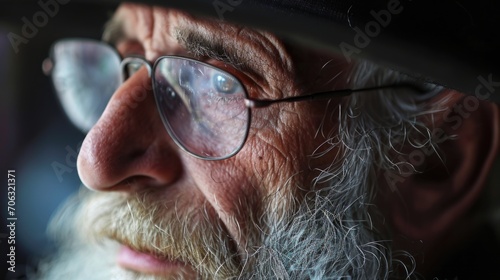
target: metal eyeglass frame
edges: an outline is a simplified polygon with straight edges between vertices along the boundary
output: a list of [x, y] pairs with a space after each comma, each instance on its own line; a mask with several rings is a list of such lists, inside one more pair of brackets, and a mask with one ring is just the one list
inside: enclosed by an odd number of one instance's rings
[[[210, 64], [191, 58], [180, 56], [162, 56], [158, 58], [152, 63], [143, 57], [135, 56], [122, 57], [114, 47], [104, 42], [93, 40], [75, 38], [74, 40], [80, 40], [93, 41], [107, 47], [111, 47], [120, 58], [121, 60], [120, 66], [122, 70], [123, 82], [127, 80], [131, 75], [126, 70], [130, 64], [140, 64], [146, 66], [150, 80], [151, 78], [152, 87], [155, 97], [155, 102], [162, 121], [168, 133], [175, 143], [183, 150], [195, 158], [206, 160], [222, 160], [230, 158], [236, 155], [244, 146], [248, 137], [252, 119], [252, 109], [263, 108], [279, 103], [288, 103], [306, 101], [330, 99], [332, 98], [346, 96], [356, 92], [371, 91], [392, 88], [410, 88], [418, 92], [424, 93], [429, 91], [410, 82], [356, 89], [345, 89], [312, 93], [304, 95], [289, 97], [278, 99], [258, 99], [250, 98], [244, 84], [236, 76]], [[245, 94], [244, 104], [248, 111], [248, 121], [246, 126], [244, 138], [242, 140], [241, 145], [228, 155], [217, 157], [210, 157], [199, 155], [187, 149], [176, 136], [168, 121], [165, 118], [157, 98], [158, 94], [156, 92], [154, 71], [162, 58], [169, 58], [183, 59], [200, 63], [212, 68], [215, 68], [234, 79], [241, 84]], [[54, 64], [53, 59], [49, 58], [43, 61], [43, 70], [46, 75], [50, 75]], [[72, 39], [63, 39], [67, 41]]]

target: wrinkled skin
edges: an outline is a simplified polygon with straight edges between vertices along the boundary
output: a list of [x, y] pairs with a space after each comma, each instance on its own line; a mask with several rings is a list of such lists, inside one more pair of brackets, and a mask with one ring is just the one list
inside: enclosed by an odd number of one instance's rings
[[[312, 187], [312, 182], [319, 170], [335, 161], [336, 151], [332, 151], [319, 159], [310, 157], [325, 140], [324, 132], [329, 133], [336, 125], [330, 116], [325, 119], [325, 113], [329, 106], [334, 106], [339, 100], [308, 102], [274, 105], [268, 108], [254, 109], [250, 133], [244, 148], [235, 156], [223, 161], [206, 161], [194, 158], [179, 148], [168, 135], [157, 112], [146, 69], [142, 68], [126, 81], [114, 94], [101, 118], [85, 138], [78, 159], [78, 171], [83, 183], [89, 188], [101, 192], [119, 192], [131, 196], [148, 191], [156, 193], [155, 199], [176, 210], [179, 216], [195, 209], [205, 207], [210, 218], [219, 220], [227, 230], [240, 258], [244, 259], [258, 240], [259, 230], [255, 224], [250, 221], [249, 216], [261, 217], [266, 197], [278, 191], [283, 191], [298, 199]], [[125, 4], [120, 7], [115, 18], [123, 24], [124, 36], [115, 43], [122, 56], [133, 54], [140, 55], [153, 62], [162, 55], [178, 55], [195, 57], [232, 73], [242, 81], [251, 97], [262, 99], [274, 99], [343, 87], [342, 78], [347, 72], [347, 66], [332, 61], [332, 56], [308, 53], [286, 45], [274, 35], [228, 24], [193, 17], [182, 12], [160, 8]], [[186, 50], [178, 35], [179, 28], [192, 29], [212, 36], [216, 41], [230, 43], [238, 51], [241, 59], [259, 70], [249, 71], [209, 57], [199, 57]], [[322, 77], [323, 65], [329, 65], [329, 76]], [[331, 73], [341, 75], [332, 81]], [[193, 275], [194, 267], [186, 269]], [[303, 70], [306, 62], [309, 69]]]

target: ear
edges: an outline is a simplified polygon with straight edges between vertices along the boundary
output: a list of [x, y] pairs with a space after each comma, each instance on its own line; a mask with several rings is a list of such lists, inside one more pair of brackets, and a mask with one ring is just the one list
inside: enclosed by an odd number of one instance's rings
[[[380, 178], [382, 187], [378, 200], [382, 212], [392, 228], [395, 246], [406, 247], [414, 247], [418, 242], [419, 252], [424, 247], [428, 248], [446, 241], [452, 236], [458, 236], [456, 231], [449, 235], [451, 231], [471, 208], [481, 192], [498, 152], [499, 146], [499, 105], [480, 100], [474, 96], [466, 96], [455, 91], [447, 91], [430, 101], [443, 104], [447, 111], [435, 113], [424, 121], [431, 128], [434, 141], [437, 142], [438, 152], [427, 153], [420, 150], [420, 156], [416, 167], [417, 171], [407, 175], [394, 174], [393, 181], [387, 182], [392, 178], [386, 174]], [[411, 164], [412, 152], [409, 148], [408, 153]], [[414, 156], [419, 155], [415, 151]], [[454, 139], [448, 138], [452, 135]], [[384, 190], [383, 184], [387, 186]]]

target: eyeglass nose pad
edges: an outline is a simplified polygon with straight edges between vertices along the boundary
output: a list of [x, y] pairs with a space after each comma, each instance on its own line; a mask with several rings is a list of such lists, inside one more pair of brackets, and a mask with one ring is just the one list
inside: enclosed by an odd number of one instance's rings
[[42, 63], [42, 70], [45, 75], [49, 76], [51, 73], [54, 67], [54, 64], [51, 58], [46, 58]]
[[148, 77], [151, 78], [152, 72], [152, 67], [151, 63], [144, 58], [140, 57], [127, 57], [122, 60], [122, 61], [120, 65], [124, 76], [124, 80], [128, 79], [131, 76], [136, 72], [143, 66], [146, 66], [148, 73]]

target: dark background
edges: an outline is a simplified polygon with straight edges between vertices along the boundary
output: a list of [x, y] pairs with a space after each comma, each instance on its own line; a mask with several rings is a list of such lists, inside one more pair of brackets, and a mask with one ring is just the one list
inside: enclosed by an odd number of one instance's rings
[[[35, 1], [11, 5], [0, 2], [0, 167], [2, 181], [0, 191], [0, 279], [25, 279], [26, 270], [32, 268], [38, 257], [51, 252], [51, 244], [46, 235], [46, 226], [50, 218], [61, 202], [78, 188], [80, 184], [75, 165], [76, 161], [75, 154], [84, 136], [68, 122], [52, 90], [50, 79], [43, 74], [41, 66], [43, 60], [47, 57], [51, 44], [59, 38], [74, 37], [100, 38], [103, 24], [114, 11], [114, 5], [106, 5], [99, 3], [71, 3], [60, 5], [59, 10], [53, 17], [49, 17], [46, 25], [39, 27], [34, 36], [26, 43], [19, 44], [17, 53], [7, 35], [12, 33], [22, 36], [23, 16], [31, 22], [34, 14], [43, 10]], [[6, 256], [8, 252], [7, 236], [9, 232], [7, 228], [7, 173], [8, 169], [16, 169], [16, 273], [7, 272]]]

